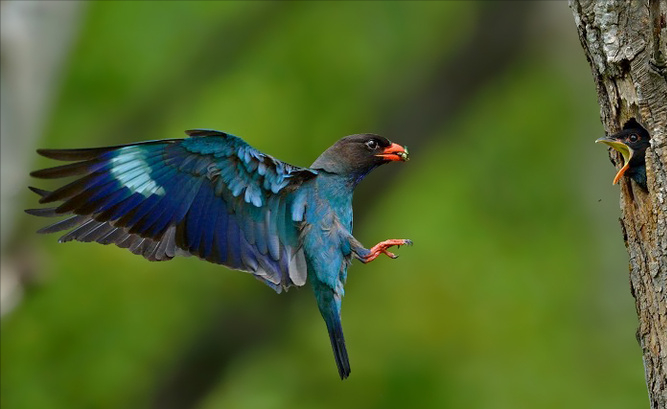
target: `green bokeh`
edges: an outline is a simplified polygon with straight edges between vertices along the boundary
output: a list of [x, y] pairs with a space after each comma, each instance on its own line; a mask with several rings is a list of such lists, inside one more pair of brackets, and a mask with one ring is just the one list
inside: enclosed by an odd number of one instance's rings
[[[392, 174], [381, 168], [366, 183], [382, 183], [377, 196], [357, 205], [364, 208], [364, 218], [356, 220], [355, 236], [368, 246], [387, 238], [411, 238], [416, 245], [398, 250], [401, 258], [351, 266], [342, 315], [353, 372], [344, 383], [337, 376], [326, 331], [308, 287], [278, 295], [247, 275], [189, 258], [154, 264], [117, 248], [81, 243], [56, 244], [56, 237], [32, 234], [44, 221], [23, 216], [15, 240], [30, 246], [43, 280], [29, 288], [20, 306], [2, 320], [1, 401], [2, 408], [156, 408], [156, 395], [213, 325], [223, 321], [221, 349], [239, 350], [213, 376], [194, 408], [436, 407], [441, 408], [631, 408], [647, 406], [642, 363], [634, 335], [636, 319], [627, 281], [626, 257], [617, 223], [617, 192], [610, 184], [614, 173], [603, 149], [592, 144], [601, 133], [593, 84], [571, 20], [568, 27], [549, 37], [549, 28], [537, 29], [521, 55], [481, 91], [467, 99], [454, 119], [442, 112], [442, 124], [429, 135], [385, 135], [410, 147], [413, 139], [429, 140]], [[69, 59], [62, 88], [41, 147], [71, 147], [126, 143], [139, 140], [179, 137], [184, 129], [200, 127], [225, 130], [244, 137], [250, 144], [287, 162], [305, 166], [338, 137], [380, 127], [388, 104], [396, 104], [435, 73], [441, 57], [452, 54], [475, 29], [478, 13], [493, 3], [457, 2], [94, 2], [88, 5], [83, 28]], [[240, 332], [259, 335], [242, 349], [234, 340]], [[35, 158], [35, 167], [49, 166], [49, 160]], [[35, 197], [25, 195], [26, 208], [34, 205]]]

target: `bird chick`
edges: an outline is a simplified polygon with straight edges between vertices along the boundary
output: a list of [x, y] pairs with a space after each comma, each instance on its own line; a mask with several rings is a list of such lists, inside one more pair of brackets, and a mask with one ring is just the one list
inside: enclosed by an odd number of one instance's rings
[[621, 131], [612, 135], [599, 138], [594, 142], [599, 143], [603, 143], [611, 147], [622, 154], [624, 160], [624, 164], [613, 179], [613, 184], [617, 184], [621, 177], [625, 175], [629, 177], [645, 190], [647, 190], [647, 182], [645, 158], [645, 152], [650, 144], [650, 137], [647, 131], [641, 127], [632, 127]]

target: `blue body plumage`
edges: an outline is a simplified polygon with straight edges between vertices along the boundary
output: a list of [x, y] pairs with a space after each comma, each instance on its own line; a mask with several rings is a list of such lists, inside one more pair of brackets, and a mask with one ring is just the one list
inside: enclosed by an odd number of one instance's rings
[[168, 260], [179, 254], [194, 255], [208, 261], [251, 273], [278, 292], [310, 281], [329, 333], [340, 376], [344, 379], [350, 374], [350, 368], [340, 320], [340, 311], [347, 271], [353, 257], [367, 263], [382, 253], [396, 257], [386, 249], [394, 245], [410, 244], [409, 240], [388, 240], [366, 250], [352, 235], [352, 192], [357, 183], [373, 168], [390, 161], [407, 159], [407, 150], [373, 134], [353, 135], [342, 139], [322, 154], [309, 169], [292, 166], [260, 152], [233, 135], [211, 130], [186, 131], [190, 138], [152, 141], [103, 148], [37, 151], [43, 156], [75, 163], [33, 172], [33, 176], [41, 178], [80, 177], [51, 192], [35, 188], [30, 188], [41, 196], [40, 203], [62, 202], [57, 207], [26, 210], [30, 214], [41, 216], [67, 216], [63, 220], [41, 229], [41, 233], [68, 231], [60, 239], [61, 243], [72, 240], [118, 245], [153, 261]]

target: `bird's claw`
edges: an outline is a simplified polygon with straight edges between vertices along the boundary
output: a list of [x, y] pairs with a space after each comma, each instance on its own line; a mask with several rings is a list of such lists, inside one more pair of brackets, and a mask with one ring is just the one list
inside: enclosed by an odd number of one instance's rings
[[[398, 250], [401, 246], [404, 245], [408, 246], [412, 246], [413, 244], [412, 240], [408, 239], [405, 239], [401, 241], [404, 243], [398, 244], [396, 245]], [[398, 257], [397, 255], [396, 257]]]
[[372, 261], [376, 258], [381, 254], [384, 254], [393, 259], [398, 258], [398, 255], [388, 251], [387, 249], [393, 246], [397, 246], [398, 249], [402, 245], [413, 245], [412, 241], [408, 239], [391, 239], [379, 243], [372, 248], [367, 256], [362, 260], [366, 263]]
[[386, 250], [385, 250], [381, 252], [383, 253], [389, 257], [393, 259], [395, 259], [399, 257], [399, 255], [393, 253]]

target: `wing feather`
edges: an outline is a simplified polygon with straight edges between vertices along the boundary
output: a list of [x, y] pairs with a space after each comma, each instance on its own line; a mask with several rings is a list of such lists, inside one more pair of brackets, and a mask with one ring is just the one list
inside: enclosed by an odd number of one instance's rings
[[25, 210], [29, 214], [41, 217], [66, 217], [38, 231], [42, 233], [67, 232], [58, 240], [64, 242], [72, 240], [113, 244], [153, 261], [169, 260], [178, 254], [195, 255], [205, 260], [251, 273], [277, 291], [296, 285], [303, 285], [307, 274], [305, 260], [298, 238], [298, 223], [303, 214], [304, 198], [298, 188], [316, 176], [317, 172], [311, 169], [292, 166], [260, 152], [235, 136], [218, 131], [199, 129], [186, 131], [190, 138], [149, 141], [134, 144], [85, 149], [39, 149], [38, 153], [48, 158], [75, 162], [33, 172], [32, 176], [44, 179], [76, 178], [52, 191], [30, 188], [41, 197], [39, 203], [55, 203], [55, 207]]

